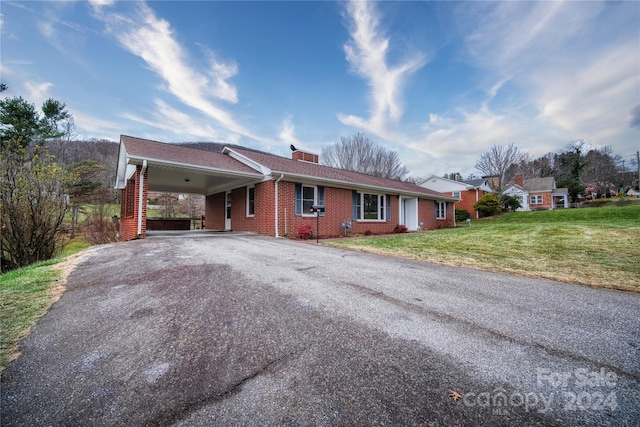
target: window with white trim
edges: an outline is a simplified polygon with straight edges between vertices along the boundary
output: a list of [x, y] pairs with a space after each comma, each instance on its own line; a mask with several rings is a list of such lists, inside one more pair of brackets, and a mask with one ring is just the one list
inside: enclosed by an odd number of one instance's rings
[[435, 204], [435, 213], [436, 219], [446, 219], [446, 202], [440, 202], [436, 201]]
[[534, 196], [530, 196], [530, 204], [533, 205], [539, 204], [543, 204], [543, 196], [541, 195], [532, 195]]
[[246, 216], [249, 217], [253, 217], [255, 214], [255, 190], [254, 186], [249, 186], [251, 187], [247, 187], [247, 202], [246, 200], [247, 211]]
[[385, 221], [387, 218], [386, 209], [387, 195], [368, 193], [356, 193], [354, 209], [356, 214], [356, 220]]
[[461, 200], [460, 193], [459, 191], [454, 191], [456, 192], [452, 192], [452, 196], [458, 198], [456, 199]]
[[[324, 186], [313, 186], [297, 183], [295, 186], [295, 215], [310, 216], [315, 216], [315, 214], [311, 212], [311, 207], [315, 205], [324, 205]], [[320, 212], [318, 216], [324, 216], [324, 212]]]

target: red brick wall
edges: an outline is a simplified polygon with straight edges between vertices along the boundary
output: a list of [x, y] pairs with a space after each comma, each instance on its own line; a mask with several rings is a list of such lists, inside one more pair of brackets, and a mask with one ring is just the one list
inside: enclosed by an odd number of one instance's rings
[[224, 230], [225, 226], [225, 192], [214, 194], [205, 197], [205, 229], [214, 230]]
[[[551, 193], [547, 192], [537, 192], [535, 193], [529, 193], [529, 208], [532, 210], [547, 210], [551, 208], [552, 204]], [[537, 196], [542, 194], [543, 198], [542, 204], [531, 204], [531, 196]]]
[[239, 231], [249, 231], [267, 235], [275, 235], [275, 216], [274, 197], [275, 181], [265, 181], [254, 185], [254, 216], [247, 216], [247, 186], [232, 191], [232, 229]]
[[[470, 214], [471, 218], [479, 218], [478, 212], [473, 207], [476, 202], [476, 190], [467, 190], [460, 193], [461, 200], [455, 204], [455, 208], [460, 209], [464, 209]], [[478, 199], [482, 197], [486, 193], [483, 191], [478, 189], [477, 194]]]
[[445, 228], [449, 228], [454, 226], [454, 206], [452, 202], [447, 202], [446, 211], [446, 219], [435, 219], [435, 201], [431, 200], [419, 199], [419, 205], [418, 222], [422, 221], [424, 224], [422, 228], [424, 230], [429, 230]]
[[[352, 190], [324, 186], [324, 194], [326, 210], [325, 215], [319, 218], [320, 237], [335, 237], [343, 234], [342, 222], [352, 219], [352, 233], [364, 233], [368, 231], [374, 234], [390, 234], [398, 223], [399, 201], [397, 195], [388, 195], [391, 202], [391, 221], [353, 221], [352, 216]], [[266, 181], [255, 185], [255, 215], [251, 217], [246, 216], [246, 186], [232, 191], [232, 211], [231, 226], [234, 231], [246, 231], [275, 236], [275, 208], [274, 204], [275, 188], [275, 181]], [[316, 234], [317, 228], [317, 218], [313, 216], [295, 216], [295, 182], [281, 181], [278, 185], [279, 202], [278, 207], [278, 232], [280, 236], [297, 237], [299, 226], [308, 225]], [[436, 220], [434, 202], [430, 200], [419, 200], [418, 221], [424, 221], [424, 229], [433, 229], [453, 226], [453, 203], [447, 203], [447, 220]], [[209, 229], [224, 230], [224, 192], [206, 197], [205, 212], [205, 227]]]
[[[134, 176], [135, 193], [134, 203], [133, 216], [129, 217], [125, 217], [125, 208], [121, 203], [121, 217], [119, 222], [120, 226], [120, 241], [126, 241], [141, 237], [146, 236], [146, 220], [148, 185], [148, 169], [145, 171], [143, 192], [142, 215], [142, 232], [140, 236], [137, 235], [139, 205], [140, 187], [140, 178], [141, 166], [137, 166], [136, 172]], [[121, 200], [126, 196], [126, 188], [121, 191]], [[131, 180], [127, 180], [127, 186], [132, 184]]]

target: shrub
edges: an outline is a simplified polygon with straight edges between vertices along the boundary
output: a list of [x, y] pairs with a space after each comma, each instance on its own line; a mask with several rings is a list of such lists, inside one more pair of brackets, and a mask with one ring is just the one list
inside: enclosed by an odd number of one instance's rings
[[500, 200], [492, 193], [488, 193], [481, 197], [474, 205], [474, 209], [479, 211], [483, 216], [489, 216], [494, 215], [502, 211]]
[[522, 207], [522, 206], [519, 200], [515, 197], [506, 194], [502, 194], [501, 197], [502, 208], [507, 211], [514, 211]]
[[298, 227], [297, 232], [298, 232], [298, 236], [300, 239], [307, 240], [311, 239], [313, 235], [313, 231], [311, 227], [308, 225], [303, 225]]
[[455, 209], [455, 218], [457, 222], [465, 221], [470, 218], [470, 215], [468, 211], [463, 209]]
[[364, 234], [365, 236], [369, 236], [373, 234], [371, 230], [369, 229], [368, 229], [364, 231]]
[[408, 232], [408, 228], [405, 225], [397, 224], [394, 228], [393, 232], [396, 233], [406, 233]]
[[398, 224], [394, 227], [393, 232], [394, 233], [404, 233], [408, 231], [408, 230], [404, 225]]

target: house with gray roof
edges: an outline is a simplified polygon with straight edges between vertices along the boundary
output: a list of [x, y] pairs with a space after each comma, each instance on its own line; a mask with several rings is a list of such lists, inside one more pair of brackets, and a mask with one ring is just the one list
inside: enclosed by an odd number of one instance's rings
[[513, 183], [503, 193], [518, 199], [521, 205], [520, 211], [539, 210], [551, 210], [559, 208], [569, 208], [569, 196], [567, 188], [557, 188], [555, 178], [551, 177], [536, 178], [524, 179], [522, 175], [515, 175]]
[[205, 228], [212, 230], [229, 230], [246, 231], [275, 236], [296, 236], [300, 227], [305, 225], [324, 238], [344, 234], [346, 224], [356, 233], [384, 234], [393, 232], [396, 225], [404, 225], [410, 230], [433, 229], [455, 226], [453, 205], [457, 198], [410, 183], [334, 168], [319, 164], [317, 155], [292, 148], [292, 158], [287, 158], [239, 146], [221, 144], [216, 152], [122, 135], [120, 139], [116, 186], [121, 192], [120, 236], [122, 241], [146, 236], [146, 200], [149, 191], [205, 195]]

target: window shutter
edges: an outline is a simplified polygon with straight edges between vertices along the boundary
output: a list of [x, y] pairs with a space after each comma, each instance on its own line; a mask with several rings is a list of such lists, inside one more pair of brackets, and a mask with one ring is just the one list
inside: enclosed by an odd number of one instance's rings
[[359, 196], [356, 190], [352, 190], [352, 221], [357, 221], [358, 217], [358, 213], [359, 205], [358, 200], [359, 202]]
[[[318, 186], [317, 189], [317, 195], [318, 205], [323, 206], [325, 206], [324, 197], [324, 187], [322, 186]], [[319, 216], [325, 216], [325, 212], [318, 212]]]
[[434, 213], [436, 220], [438, 217], [438, 201], [434, 201], [435, 206], [434, 209]]
[[295, 187], [295, 215], [299, 216], [302, 215], [302, 184], [296, 182]]
[[391, 220], [391, 195], [389, 195], [387, 194], [385, 198], [386, 198], [386, 210], [387, 222], [390, 222]]

